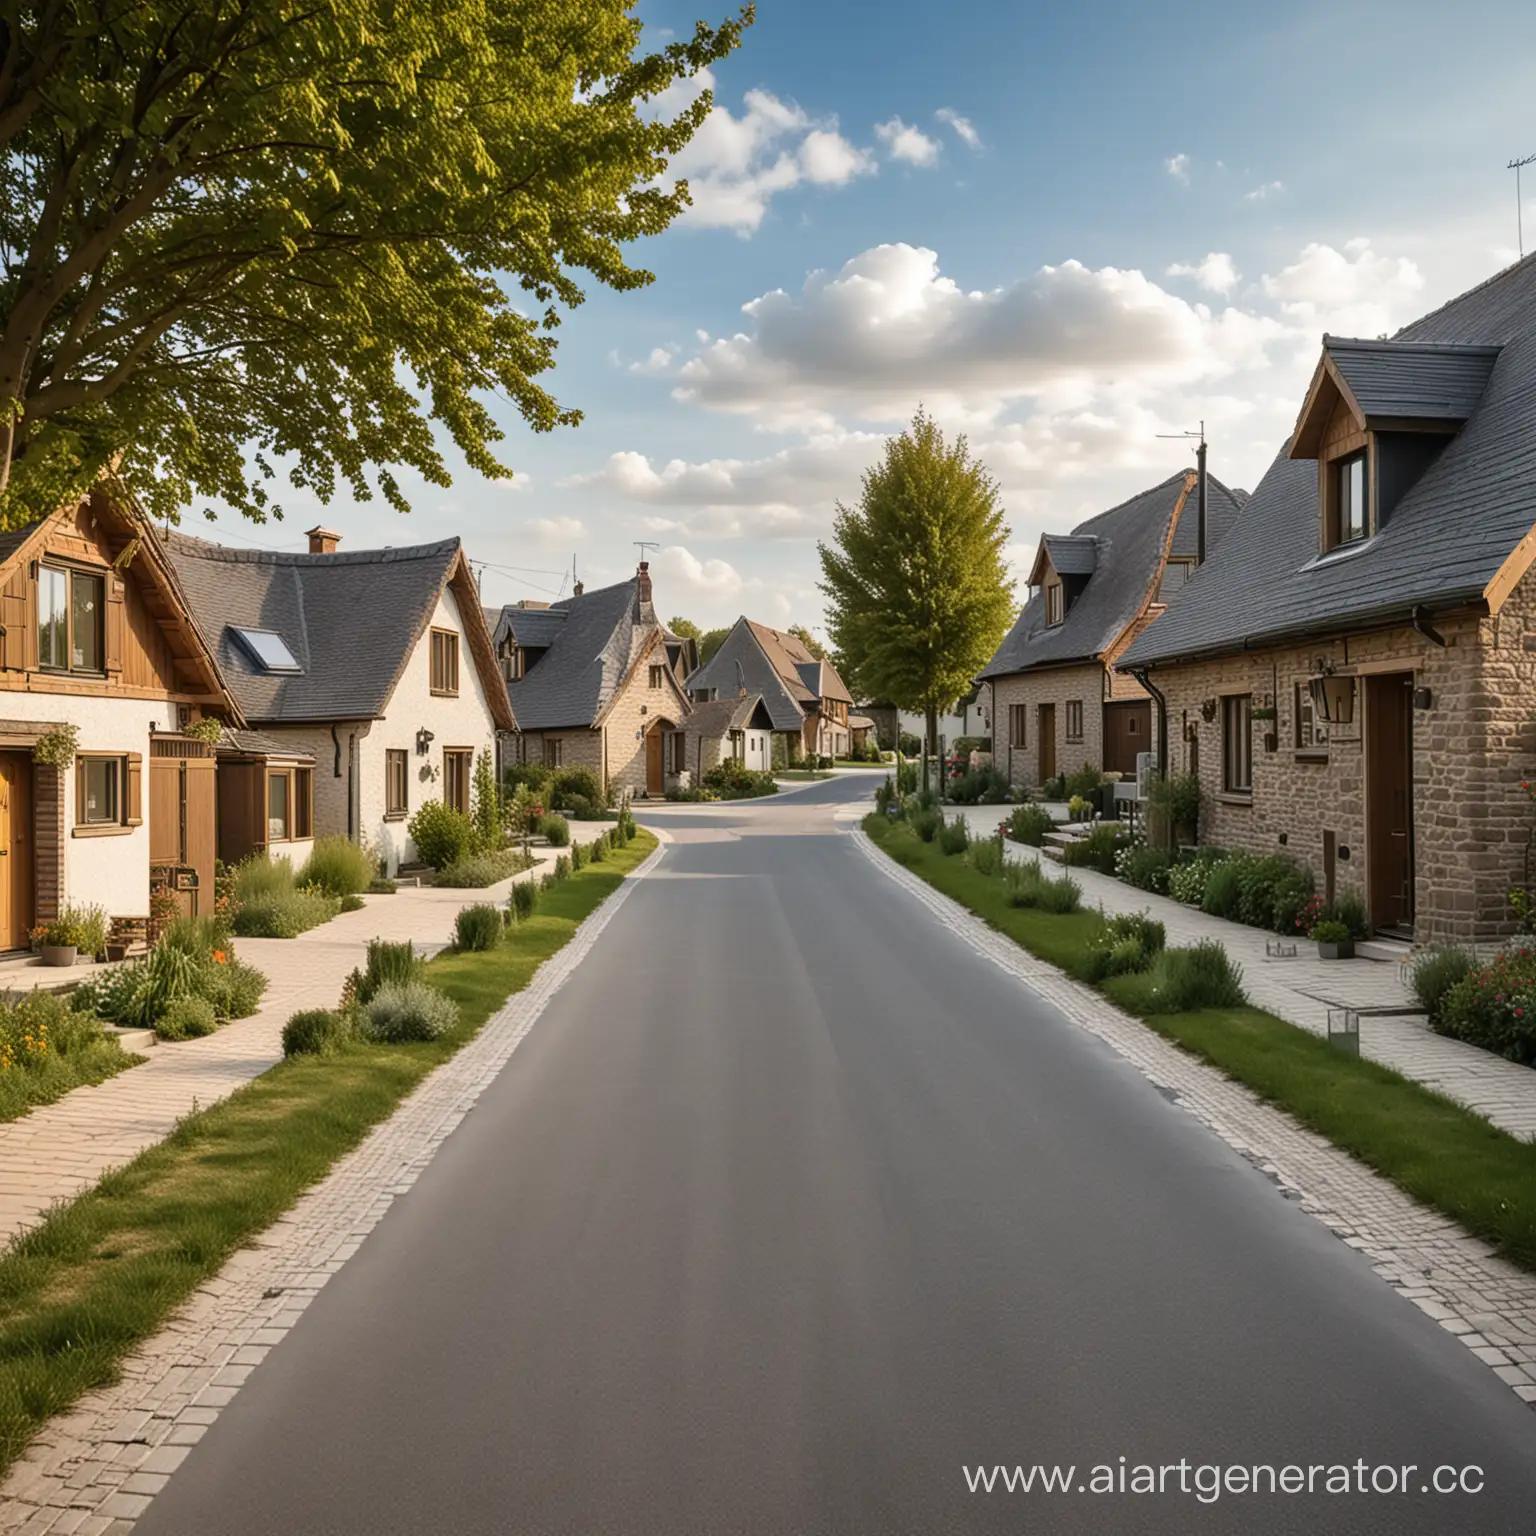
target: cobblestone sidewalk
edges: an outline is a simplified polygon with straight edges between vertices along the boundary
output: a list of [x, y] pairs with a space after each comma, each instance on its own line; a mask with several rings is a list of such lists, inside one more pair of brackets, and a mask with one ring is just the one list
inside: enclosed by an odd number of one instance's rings
[[51, 1207], [93, 1185], [106, 1172], [164, 1138], [186, 1114], [224, 1098], [281, 1060], [281, 1029], [293, 1012], [305, 1007], [334, 1006], [346, 976], [363, 961], [370, 939], [413, 940], [419, 952], [430, 956], [448, 945], [459, 909], [479, 901], [504, 902], [514, 880], [535, 878], [559, 850], [534, 850], [540, 861], [532, 870], [480, 891], [404, 887], [394, 894], [367, 897], [364, 910], [344, 914], [292, 940], [236, 940], [237, 954], [266, 973], [270, 982], [260, 1012], [202, 1039], [152, 1047], [145, 1062], [98, 1085], [77, 1088], [60, 1100], [0, 1126], [0, 1245], [44, 1215]]

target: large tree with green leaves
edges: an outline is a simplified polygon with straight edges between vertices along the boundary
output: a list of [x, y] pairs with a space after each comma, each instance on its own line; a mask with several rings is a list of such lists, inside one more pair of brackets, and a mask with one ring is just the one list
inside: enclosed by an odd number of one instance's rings
[[285, 458], [293, 483], [327, 498], [339, 484], [406, 509], [394, 470], [407, 465], [438, 485], [449, 481], [438, 437], [445, 434], [481, 474], [507, 475], [487, 398], [503, 396], [536, 431], [580, 420], [535, 381], [552, 365], [560, 311], [582, 302], [581, 273], [620, 291], [651, 281], [625, 259], [624, 246], [665, 228], [688, 201], [685, 186], [666, 184], [666, 166], [708, 113], [707, 92], [675, 117], [657, 116], [649, 99], [730, 52], [752, 12], [644, 54], [630, 0], [0, 0], [0, 526], [14, 526], [60, 503], [113, 462], [154, 512], [174, 512], [196, 495], [222, 498], [256, 520], [280, 511], [268, 484]]
[[921, 410], [908, 430], [888, 441], [881, 462], [866, 473], [858, 505], [838, 507], [833, 545], [819, 544], [829, 634], [852, 675], [843, 674], [858, 695], [925, 714], [929, 753], [937, 749], [937, 715], [970, 690], [977, 671], [992, 656], [1013, 614], [1013, 593], [1003, 554], [1009, 535], [996, 484], [960, 436], [952, 444]]

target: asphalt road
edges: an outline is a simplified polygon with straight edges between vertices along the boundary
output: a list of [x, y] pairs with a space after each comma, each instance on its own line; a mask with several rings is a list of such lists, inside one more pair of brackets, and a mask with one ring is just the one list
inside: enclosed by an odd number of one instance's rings
[[[438, 1159], [251, 1378], [136, 1528], [139, 1536], [480, 1536], [1015, 1532], [1528, 1533], [1536, 1527], [1536, 1419], [1470, 1353], [1384, 1286], [1361, 1260], [1129, 1067], [960, 942], [868, 864], [834, 824], [831, 808], [870, 787], [844, 778], [758, 808], [678, 808], [655, 813], [680, 839], [645, 879]], [[1417, 1465], [1404, 1494], [1175, 1494], [1088, 1493], [969, 1493], [963, 1468], [1018, 1463], [1118, 1469], [1125, 1466]], [[1474, 1466], [1482, 1492], [1421, 1496], [1425, 1472]]]

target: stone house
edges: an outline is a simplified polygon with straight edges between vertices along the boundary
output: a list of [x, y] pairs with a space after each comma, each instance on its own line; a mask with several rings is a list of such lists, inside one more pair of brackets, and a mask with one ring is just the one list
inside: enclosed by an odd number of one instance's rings
[[1427, 942], [1495, 940], [1515, 928], [1508, 892], [1531, 881], [1531, 805], [1521, 783], [1536, 775], [1536, 490], [1536, 257], [1530, 257], [1385, 340], [1327, 338], [1295, 428], [1234, 529], [1163, 617], [1134, 642], [1119, 663], [1144, 679], [1167, 723], [1167, 769], [1199, 775], [1202, 841], [1262, 853], [1285, 852], [1311, 867], [1324, 894], [1359, 893], [1375, 930]]
[[232, 857], [263, 851], [301, 863], [314, 836], [343, 835], [371, 850], [389, 875], [417, 857], [406, 826], [412, 814], [429, 799], [469, 812], [474, 761], [483, 752], [494, 758], [497, 734], [515, 726], [468, 560], [458, 539], [392, 549], [338, 552], [338, 534], [316, 527], [305, 553], [230, 548], [174, 532], [166, 536], [167, 550], [202, 631], [253, 733], [227, 741], [220, 755], [219, 812], [221, 847]]
[[1199, 525], [1199, 477], [1195, 471], [1184, 471], [1077, 526], [1070, 534], [1042, 536], [1029, 577], [1030, 597], [979, 680], [990, 696], [993, 760], [1015, 785], [1034, 787], [1089, 766], [1129, 778], [1135, 776], [1138, 754], [1155, 750], [1157, 726], [1148, 692], [1116, 662], [1138, 634], [1159, 617], [1196, 567], [1202, 548], [1214, 549], [1237, 520], [1246, 496], [1207, 476], [1204, 542]]
[[505, 692], [519, 724], [515, 735], [503, 744], [503, 764], [537, 762], [553, 768], [590, 768], [605, 792], [654, 797], [690, 780], [684, 729], [691, 708], [682, 680], [697, 653], [693, 642], [671, 634], [655, 613], [648, 562], [641, 561], [633, 579], [587, 593], [579, 584], [572, 596], [549, 605], [508, 605], [494, 613], [493, 642]]
[[694, 783], [699, 783], [708, 771], [723, 761], [735, 760], [751, 771], [768, 772], [772, 769], [772, 719], [761, 695], [750, 694], [694, 704], [685, 724], [687, 742], [685, 756]]
[[781, 764], [809, 755], [846, 756], [851, 742], [849, 718], [853, 700], [832, 662], [816, 659], [797, 637], [741, 617], [708, 663], [694, 672], [686, 682], [691, 697], [698, 702], [739, 697], [750, 692], [760, 694], [773, 725], [775, 761]]

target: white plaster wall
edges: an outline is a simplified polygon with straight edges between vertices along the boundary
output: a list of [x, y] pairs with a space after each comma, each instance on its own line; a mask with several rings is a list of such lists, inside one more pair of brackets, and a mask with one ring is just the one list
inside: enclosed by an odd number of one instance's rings
[[744, 732], [744, 764], [749, 770], [767, 772], [771, 767], [771, 732], [765, 730], [749, 729]]

